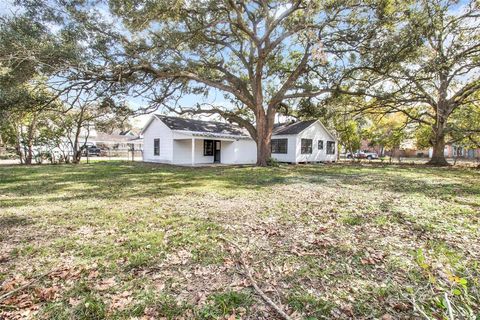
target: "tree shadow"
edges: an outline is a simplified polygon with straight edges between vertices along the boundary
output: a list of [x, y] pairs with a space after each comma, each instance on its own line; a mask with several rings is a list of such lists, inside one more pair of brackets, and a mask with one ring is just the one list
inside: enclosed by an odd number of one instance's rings
[[[16, 207], [35, 204], [39, 199], [51, 202], [61, 201], [97, 199], [114, 199], [125, 200], [137, 198], [152, 197], [158, 198], [175, 195], [186, 189], [207, 191], [224, 190], [258, 190], [276, 185], [301, 184], [326, 185], [336, 184], [340, 189], [342, 185], [354, 186], [364, 190], [383, 190], [401, 194], [419, 193], [432, 197], [445, 197], [463, 194], [480, 194], [480, 185], [462, 183], [463, 179], [473, 178], [473, 174], [467, 170], [441, 171], [437, 169], [427, 168], [395, 167], [397, 168], [332, 165], [311, 165], [283, 166], [271, 168], [262, 168], [250, 166], [185, 167], [157, 164], [120, 161], [116, 162], [99, 162], [92, 164], [70, 165], [50, 165], [26, 167], [18, 166], [0, 170], [0, 207]], [[442, 175], [449, 178], [441, 181]]]
[[31, 220], [24, 217], [20, 217], [15, 215], [11, 215], [7, 216], [3, 216], [5, 217], [0, 216], [0, 232], [6, 230], [16, 227], [21, 226], [25, 226], [33, 223]]

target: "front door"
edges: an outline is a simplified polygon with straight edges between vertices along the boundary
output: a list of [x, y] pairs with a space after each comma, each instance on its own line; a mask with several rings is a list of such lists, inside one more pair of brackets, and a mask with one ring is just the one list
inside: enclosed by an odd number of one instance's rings
[[221, 147], [221, 141], [215, 140], [214, 143], [214, 163], [220, 163]]

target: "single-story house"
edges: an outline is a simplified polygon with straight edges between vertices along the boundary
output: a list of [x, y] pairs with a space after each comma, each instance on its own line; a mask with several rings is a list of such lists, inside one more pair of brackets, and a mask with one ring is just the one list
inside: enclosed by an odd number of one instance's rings
[[102, 132], [97, 131], [94, 135], [89, 138], [89, 142], [93, 143], [98, 147], [106, 148], [112, 150], [141, 150], [143, 149], [143, 139], [139, 136], [132, 135], [128, 134], [110, 134]]
[[[249, 135], [247, 131], [235, 125], [227, 123], [187, 119], [183, 118], [160, 115], [153, 115], [147, 123], [142, 131], [144, 142], [143, 160], [147, 162], [155, 162], [182, 165], [197, 165], [214, 163], [231, 164], [252, 164], [256, 163], [257, 150], [256, 143]], [[280, 162], [298, 163], [303, 162], [334, 162], [337, 158], [337, 142], [333, 135], [317, 120], [311, 120], [278, 125], [274, 128], [272, 140], [272, 158]]]

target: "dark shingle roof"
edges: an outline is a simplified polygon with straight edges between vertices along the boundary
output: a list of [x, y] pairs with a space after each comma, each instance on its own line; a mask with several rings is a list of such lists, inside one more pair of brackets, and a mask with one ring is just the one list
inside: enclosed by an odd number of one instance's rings
[[246, 136], [247, 134], [239, 127], [232, 124], [219, 122], [196, 120], [182, 118], [160, 115], [155, 115], [163, 122], [172, 130], [177, 130], [197, 132], [201, 132], [219, 134], [233, 135]]
[[273, 128], [273, 135], [286, 135], [297, 134], [301, 132], [318, 120], [307, 120], [305, 121], [297, 121], [299, 122], [280, 124]]

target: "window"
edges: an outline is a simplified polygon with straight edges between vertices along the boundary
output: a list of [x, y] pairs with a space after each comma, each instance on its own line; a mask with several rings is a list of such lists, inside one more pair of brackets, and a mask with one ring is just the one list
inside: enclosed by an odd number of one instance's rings
[[155, 156], [159, 156], [160, 154], [160, 139], [156, 138], [158, 139], [154, 139], [154, 154]]
[[328, 154], [335, 154], [335, 142], [333, 141], [327, 141], [326, 152]]
[[312, 139], [301, 139], [301, 154], [311, 154], [312, 152]]
[[288, 152], [288, 139], [272, 139], [271, 142], [271, 151], [272, 153], [281, 154], [287, 154]]
[[214, 141], [212, 140], [204, 140], [204, 156], [213, 156], [214, 154]]
[[318, 143], [318, 150], [323, 150], [324, 146], [323, 140], [319, 140]]

